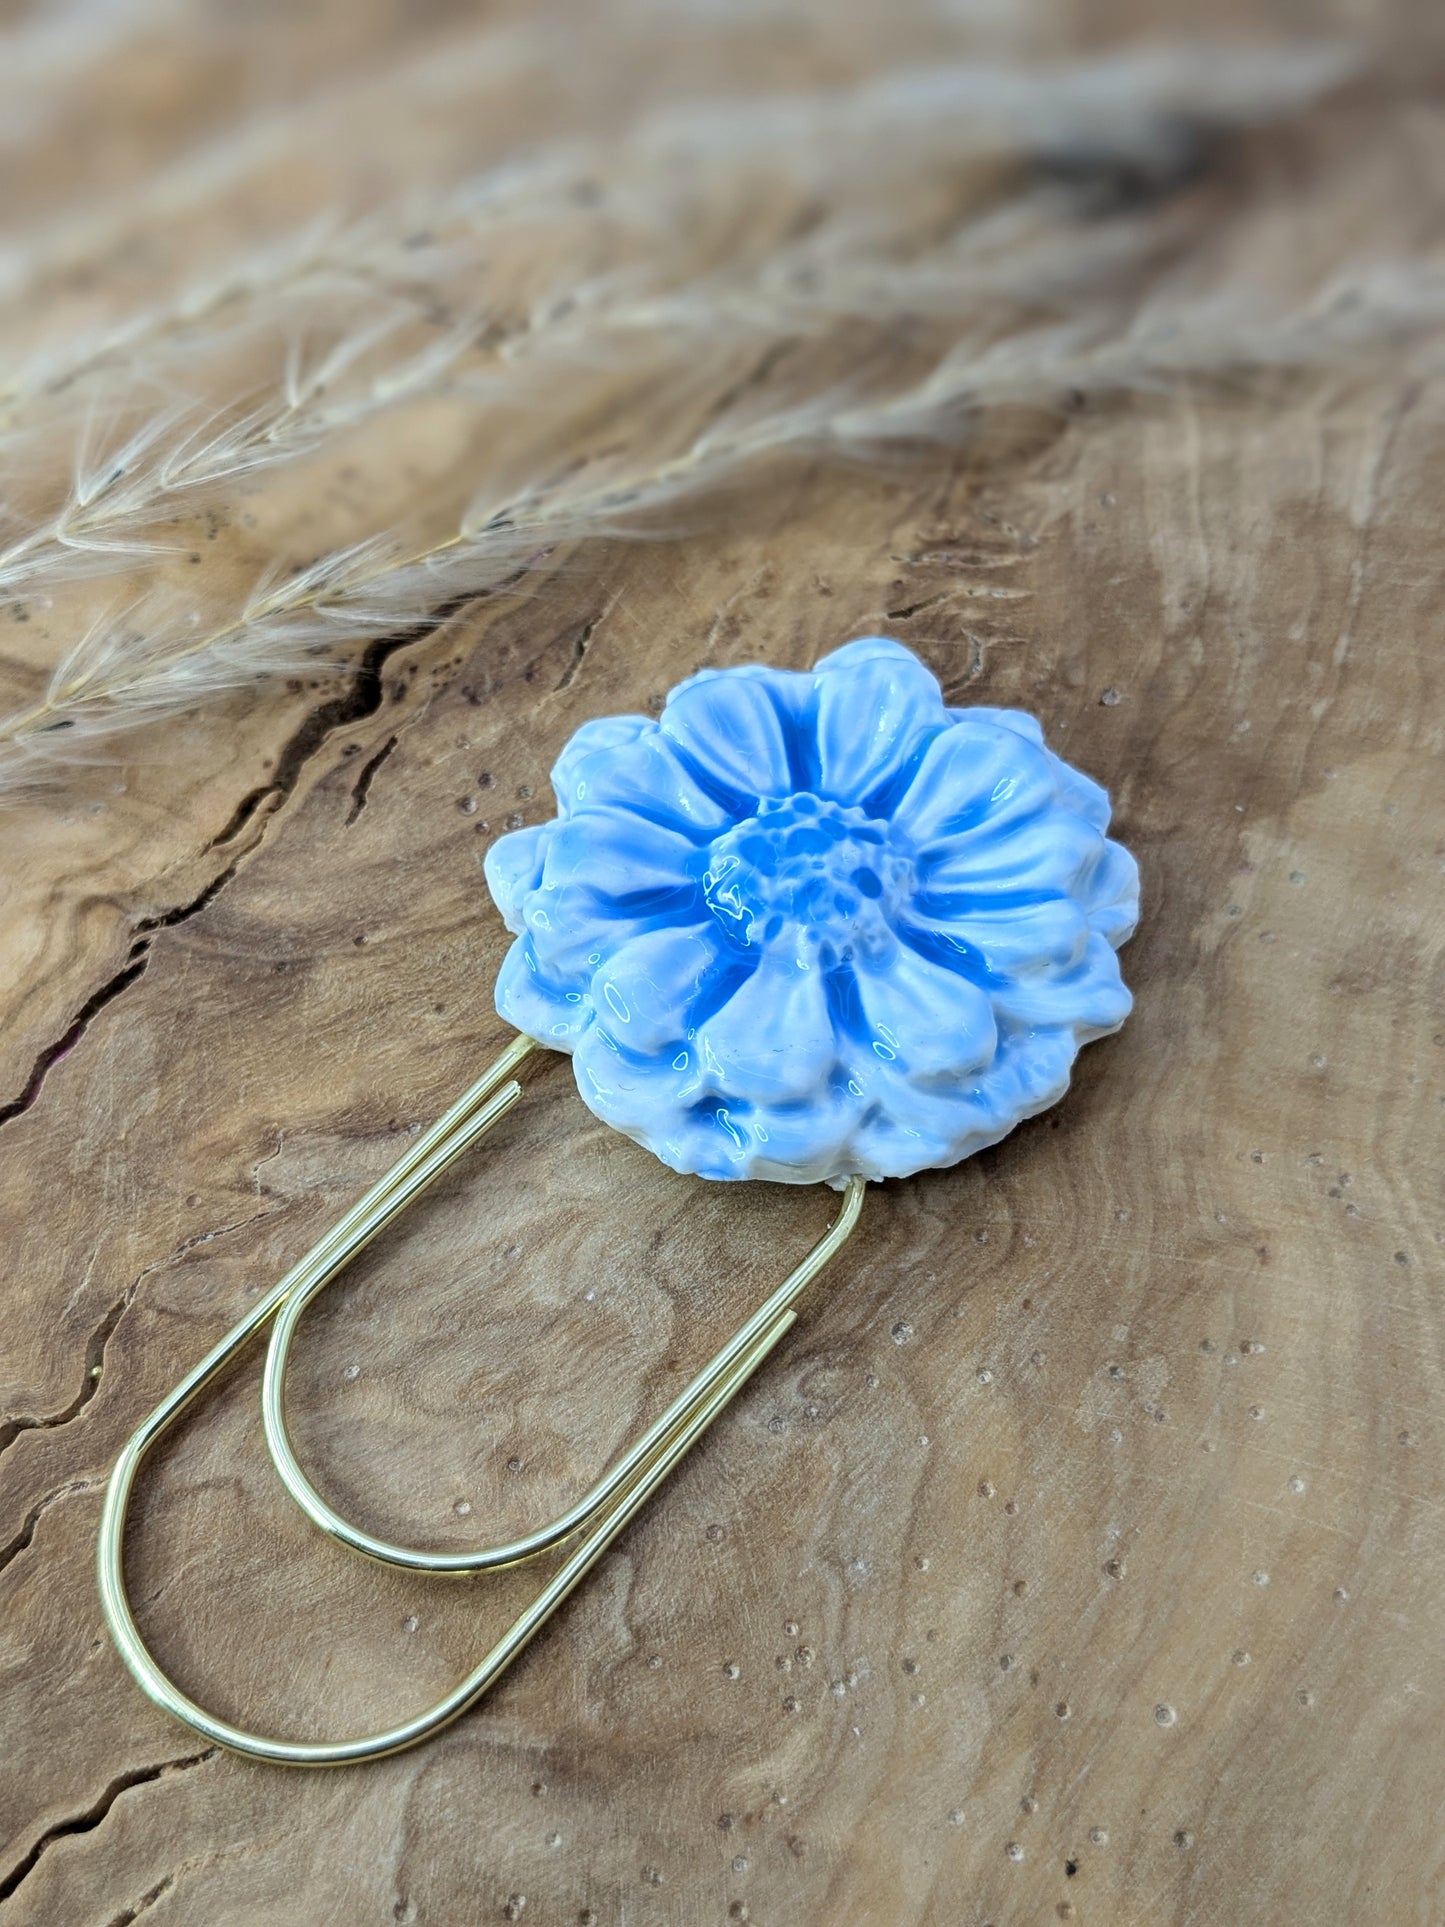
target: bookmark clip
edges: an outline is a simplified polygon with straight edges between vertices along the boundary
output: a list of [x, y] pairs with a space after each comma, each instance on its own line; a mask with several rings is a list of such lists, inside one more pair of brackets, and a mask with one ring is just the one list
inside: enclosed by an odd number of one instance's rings
[[[106, 1494], [97, 1556], [102, 1606], [122, 1658], [150, 1699], [215, 1744], [275, 1764], [328, 1767], [379, 1758], [419, 1743], [465, 1713], [539, 1631], [795, 1322], [795, 1301], [852, 1234], [868, 1182], [959, 1162], [1062, 1096], [1079, 1046], [1121, 1025], [1131, 1005], [1114, 954], [1137, 922], [1138, 876], [1132, 857], [1107, 837], [1107, 794], [1044, 747], [1040, 725], [1019, 711], [946, 707], [934, 676], [898, 643], [872, 638], [845, 646], [804, 674], [754, 666], [699, 673], [673, 691], [660, 719], [621, 716], [582, 725], [555, 766], [556, 819], [502, 836], [487, 855], [486, 878], [514, 939], [498, 978], [496, 1006], [520, 1034], [479, 1079], [200, 1362], [140, 1425], [120, 1455]], [[286, 1422], [286, 1371], [303, 1312], [346, 1265], [521, 1098], [518, 1073], [540, 1046], [570, 1054], [583, 1102], [674, 1169], [713, 1179], [828, 1184], [843, 1193], [835, 1220], [816, 1245], [626, 1453], [561, 1517], [510, 1543], [437, 1553], [386, 1542], [342, 1517], [301, 1468]], [[336, 1742], [295, 1742], [248, 1732], [209, 1713], [177, 1688], [147, 1648], [127, 1598], [122, 1547], [128, 1506], [140, 1465], [157, 1441], [269, 1325], [261, 1404], [264, 1436], [284, 1489], [324, 1533], [378, 1562], [436, 1575], [491, 1572], [567, 1547], [562, 1565], [476, 1668], [437, 1704], [388, 1731]]]

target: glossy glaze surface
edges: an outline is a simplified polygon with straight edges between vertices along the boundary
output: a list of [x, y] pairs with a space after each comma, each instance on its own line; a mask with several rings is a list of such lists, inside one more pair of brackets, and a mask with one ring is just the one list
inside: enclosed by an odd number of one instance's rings
[[1139, 875], [1131, 855], [1107, 837], [1107, 793], [1045, 748], [1039, 723], [1021, 711], [946, 708], [936, 678], [900, 643], [876, 637], [847, 644], [804, 674], [756, 665], [699, 673], [673, 690], [661, 717], [602, 718], [577, 730], [552, 772], [559, 816], [502, 837], [487, 854], [486, 880], [515, 938], [497, 981], [497, 1009], [516, 1028], [573, 1057], [579, 1091], [592, 1110], [675, 1168], [711, 1178], [804, 1182], [897, 1176], [963, 1159], [1062, 1096], [1079, 1046], [1120, 1026], [1130, 1007], [1115, 953], [1137, 922]]

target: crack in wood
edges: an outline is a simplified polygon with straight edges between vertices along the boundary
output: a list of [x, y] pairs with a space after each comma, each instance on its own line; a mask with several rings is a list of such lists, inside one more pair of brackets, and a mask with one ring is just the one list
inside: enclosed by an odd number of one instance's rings
[[[273, 1216], [283, 1206], [252, 1213], [230, 1224], [191, 1235], [164, 1256], [147, 1264], [119, 1297], [106, 1310], [87, 1341], [81, 1386], [74, 1399], [58, 1412], [34, 1416], [20, 1415], [0, 1420], [0, 1456], [26, 1431], [58, 1429], [74, 1421], [94, 1398], [103, 1377], [106, 1348], [144, 1280], [177, 1262], [193, 1249]], [[0, 1551], [0, 1571], [24, 1545], [12, 1541], [11, 1547]], [[33, 1517], [28, 1524], [33, 1532]]]
[[178, 925], [205, 910], [236, 873], [242, 859], [238, 857], [190, 901], [139, 920], [132, 928], [132, 942], [126, 965], [89, 997], [59, 1039], [41, 1051], [21, 1095], [0, 1106], [0, 1126], [31, 1109], [38, 1099], [51, 1069], [77, 1046], [96, 1017], [146, 971], [151, 956], [150, 936], [156, 931]]
[[[335, 730], [375, 714], [383, 704], [382, 671], [392, 654], [426, 637], [470, 602], [484, 598], [493, 591], [473, 591], [450, 599], [416, 625], [372, 643], [359, 660], [350, 691], [317, 707], [296, 730], [280, 754], [272, 782], [252, 797], [208, 848], [233, 838], [266, 797], [275, 797], [277, 808], [293, 794], [305, 766]], [[41, 1050], [20, 1095], [0, 1105], [0, 1127], [31, 1109], [39, 1099], [50, 1070], [77, 1046], [97, 1015], [144, 973], [149, 960], [149, 946], [137, 956], [134, 944], [127, 964], [89, 997], [58, 1040]], [[180, 924], [210, 906], [238, 872], [245, 858], [261, 845], [259, 836], [190, 902], [136, 922], [133, 939]]]
[[[55, 1413], [34, 1415], [13, 1415], [0, 1422], [0, 1455], [4, 1454], [22, 1434], [31, 1431], [56, 1429], [73, 1421], [89, 1403], [98, 1389], [102, 1375], [105, 1347], [146, 1274], [144, 1271], [108, 1308], [92, 1331], [86, 1345], [80, 1389], [68, 1404]], [[0, 1556], [0, 1569], [6, 1562]]]
[[572, 657], [555, 686], [553, 693], [558, 693], [570, 687], [581, 670], [590, 644], [598, 626], [610, 612], [613, 605], [609, 604], [590, 618], [583, 626], [574, 642]]
[[906, 620], [923, 610], [936, 604], [944, 599], [942, 592], [885, 612], [886, 619], [892, 621]]
[[149, 956], [142, 955], [113, 976], [87, 999], [60, 1037], [39, 1053], [27, 1082], [18, 1096], [0, 1106], [0, 1126], [29, 1110], [37, 1101], [50, 1070], [78, 1044], [94, 1019], [117, 997], [145, 971]]
[[204, 845], [207, 851], [219, 848], [233, 841], [251, 820], [263, 802], [275, 795], [273, 785], [266, 784], [255, 787], [241, 799], [226, 824]]
[[150, 937], [157, 931], [177, 926], [205, 910], [235, 876], [245, 851], [188, 901], [138, 920], [132, 928], [132, 942], [125, 966], [90, 996], [60, 1038], [42, 1050], [20, 1095], [0, 1106], [0, 1127], [32, 1108], [39, 1097], [51, 1069], [77, 1046], [96, 1017], [146, 971], [151, 955]]
[[[33, 1871], [48, 1849], [59, 1840], [92, 1831], [99, 1827], [122, 1796], [137, 1787], [158, 1781], [175, 1773], [191, 1769], [214, 1758], [220, 1749], [213, 1746], [192, 1754], [121, 1774], [112, 1779], [97, 1799], [79, 1814], [58, 1822], [46, 1829], [9, 1872], [0, 1877], [0, 1902], [8, 1901]], [[135, 1919], [133, 1913], [121, 1919]]]
[[20, 1529], [4, 1547], [0, 1547], [0, 1572], [4, 1571], [14, 1560], [30, 1546], [40, 1519], [50, 1507], [66, 1497], [92, 1488], [93, 1481], [83, 1478], [68, 1480], [38, 1501], [27, 1514]]
[[396, 747], [399, 739], [394, 733], [380, 749], [362, 766], [352, 790], [352, 802], [346, 818], [347, 827], [351, 826], [358, 818], [365, 807], [371, 786], [377, 772]]
[[167, 1874], [144, 1894], [133, 1905], [122, 1910], [112, 1918], [107, 1927], [130, 1927], [146, 1911], [174, 1887], [174, 1875]]

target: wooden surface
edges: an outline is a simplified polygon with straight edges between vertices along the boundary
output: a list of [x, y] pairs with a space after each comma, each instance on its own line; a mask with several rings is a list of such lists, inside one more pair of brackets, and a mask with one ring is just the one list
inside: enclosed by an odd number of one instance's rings
[[[438, 628], [352, 649], [350, 670], [220, 702], [4, 817], [0, 1543], [0, 1923], [679, 1923], [1371, 1927], [1445, 1922], [1445, 1578], [1440, 1154], [1439, 457], [1445, 391], [1417, 357], [1386, 365], [997, 412], [969, 445], [867, 468], [771, 470], [683, 541], [597, 545], [539, 573], [526, 597], [472, 599]], [[544, 813], [550, 758], [584, 718], [648, 706], [693, 667], [759, 657], [788, 666], [879, 628], [915, 645], [953, 697], [1034, 709], [1061, 751], [1107, 784], [1145, 877], [1145, 919], [1125, 958], [1138, 1009], [1122, 1035], [1087, 1051], [1066, 1102], [966, 1166], [873, 1190], [858, 1232], [778, 1355], [489, 1700], [433, 1745], [361, 1772], [296, 1777], [217, 1754], [146, 1706], [103, 1635], [91, 1567], [104, 1475], [139, 1416], [486, 1061], [501, 1039], [490, 988], [505, 943], [479, 872], [491, 836]], [[550, 1517], [671, 1393], [826, 1222], [827, 1195], [678, 1179], [589, 1118], [559, 1061], [479, 1154], [317, 1306], [301, 1339], [293, 1397], [305, 1462], [372, 1529], [458, 1546]], [[269, 47], [213, 24], [52, 77], [53, 109], [23, 136], [42, 165], [5, 218], [47, 231], [56, 258], [6, 311], [11, 346], [129, 310], [193, 247], [217, 257], [377, 168], [388, 191], [471, 161], [482, 138], [462, 96], [405, 128], [377, 108], [403, 63], [440, 62], [471, 15], [350, 7], [300, 11]], [[254, 1365], [187, 1426], [145, 1482], [128, 1557], [145, 1634], [185, 1685], [226, 1715], [318, 1737], [401, 1718], [467, 1669], [535, 1579], [428, 1584], [328, 1549], [281, 1498], [259, 1442]], [[1194, 273], [1320, 276], [1364, 245], [1411, 256], [1437, 242], [1445, 121], [1415, 10], [1344, 10], [1310, 24], [1363, 33], [1382, 70], [1291, 128], [1250, 137], [1205, 171]], [[224, 172], [137, 249], [163, 170], [246, 115], [261, 83], [319, 103], [311, 170]], [[1120, 9], [975, 25], [1031, 58], [1076, 52], [1140, 24]], [[762, 42], [794, 75], [868, 59], [885, 27], [840, 7], [835, 40]], [[6, 708], [29, 699], [69, 616], [4, 627]], [[378, 500], [397, 445], [368, 446]]]

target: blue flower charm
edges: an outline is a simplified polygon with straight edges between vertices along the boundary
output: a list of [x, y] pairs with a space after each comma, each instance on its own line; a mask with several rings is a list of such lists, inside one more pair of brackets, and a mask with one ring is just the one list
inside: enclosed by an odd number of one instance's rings
[[934, 676], [900, 643], [867, 638], [838, 649], [805, 674], [752, 665], [697, 674], [673, 690], [659, 721], [636, 715], [588, 722], [574, 734], [553, 771], [558, 818], [502, 837], [488, 853], [485, 876], [515, 941], [497, 979], [497, 1009], [517, 1029], [572, 1055], [579, 1091], [593, 1112], [677, 1169], [710, 1178], [840, 1182], [853, 1173], [876, 1179], [956, 1163], [1062, 1096], [1079, 1045], [1119, 1027], [1131, 1007], [1115, 954], [1137, 923], [1138, 874], [1130, 854], [1106, 838], [1108, 795], [1048, 750], [1032, 716], [993, 708], [947, 709]]

